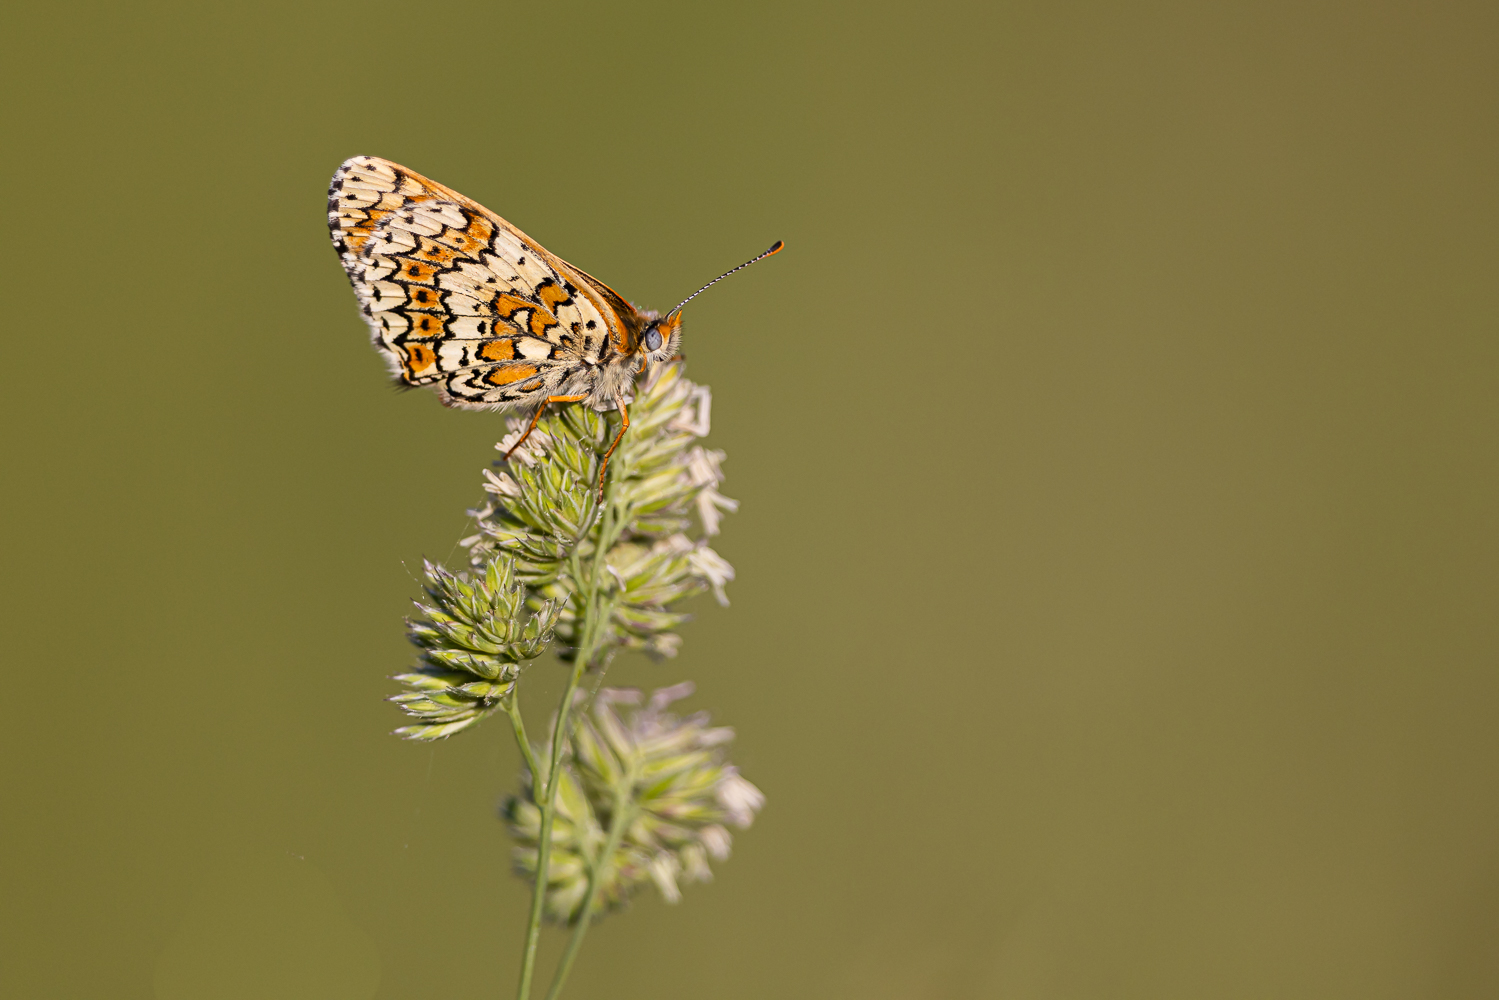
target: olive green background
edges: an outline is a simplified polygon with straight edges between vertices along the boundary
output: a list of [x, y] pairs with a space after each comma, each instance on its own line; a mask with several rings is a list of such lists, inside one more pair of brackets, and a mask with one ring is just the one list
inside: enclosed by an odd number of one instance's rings
[[[692, 702], [739, 730], [734, 757], [770, 800], [716, 880], [670, 908], [649, 895], [592, 934], [567, 995], [672, 998], [1461, 998], [1499, 995], [1499, 756], [1496, 600], [1499, 13], [1488, 3], [332, 4], [38, 4], [9, 14], [1, 50], [5, 284], [3, 902], [2, 992], [12, 997], [315, 998], [510, 996], [526, 902], [493, 809], [518, 767], [507, 731], [491, 723], [433, 749], [395, 741], [390, 675], [410, 662], [401, 629], [420, 557], [453, 558], [501, 421], [391, 391], [325, 233], [325, 183], [343, 158], [372, 153], [406, 164], [481, 201], [638, 302], [661, 309], [779, 237], [788, 249], [708, 293], [686, 311], [690, 375], [715, 389], [713, 444], [728, 451], [726, 493], [743, 501], [718, 546], [740, 571], [727, 611], [703, 601], [677, 661], [619, 660], [616, 684], [698, 683]], [[561, 673], [549, 662], [528, 676], [527, 711], [548, 713]]]

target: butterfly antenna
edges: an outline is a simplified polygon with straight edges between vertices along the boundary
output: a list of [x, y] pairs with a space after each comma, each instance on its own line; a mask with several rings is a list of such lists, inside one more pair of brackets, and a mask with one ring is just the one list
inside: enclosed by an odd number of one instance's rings
[[763, 253], [717, 277], [703, 286], [676, 306], [667, 314], [666, 320], [680, 312], [685, 305], [708, 288], [732, 274], [780, 251], [784, 246], [784, 241], [779, 240]]

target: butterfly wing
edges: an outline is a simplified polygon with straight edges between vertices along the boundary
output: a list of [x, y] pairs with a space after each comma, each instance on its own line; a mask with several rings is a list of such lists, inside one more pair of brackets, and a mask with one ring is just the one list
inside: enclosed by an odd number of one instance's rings
[[630, 350], [643, 321], [633, 308], [604, 284], [557, 258], [502, 218], [454, 191], [394, 163], [374, 157], [355, 157], [345, 162], [334, 175], [329, 192], [329, 229], [375, 340], [404, 384], [436, 386], [447, 404], [473, 408], [502, 408], [537, 404], [550, 395], [592, 393], [596, 366]]

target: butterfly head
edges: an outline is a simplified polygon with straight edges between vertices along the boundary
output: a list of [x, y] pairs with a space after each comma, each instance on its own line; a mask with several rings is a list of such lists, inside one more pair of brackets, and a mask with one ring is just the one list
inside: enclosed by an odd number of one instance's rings
[[639, 349], [650, 364], [666, 361], [676, 356], [680, 351], [682, 323], [680, 313], [674, 312], [664, 317], [651, 320], [642, 332], [639, 342]]

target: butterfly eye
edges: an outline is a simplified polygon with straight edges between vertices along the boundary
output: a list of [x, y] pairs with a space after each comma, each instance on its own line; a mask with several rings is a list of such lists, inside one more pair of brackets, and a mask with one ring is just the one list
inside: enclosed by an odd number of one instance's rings
[[659, 331], [655, 327], [651, 327], [646, 333], [644, 340], [644, 344], [647, 350], [654, 352], [660, 348], [662, 341]]

